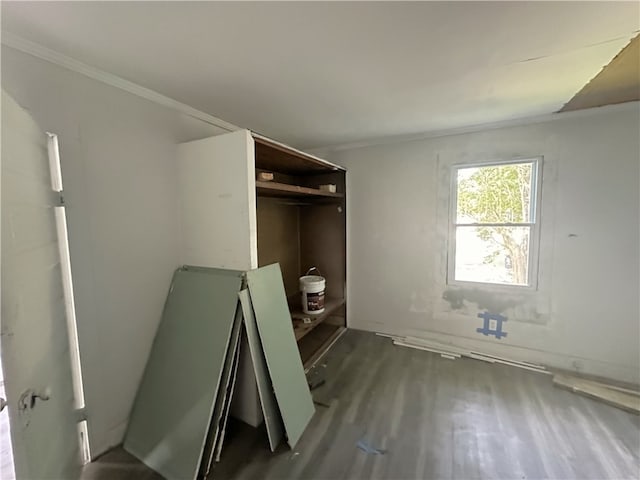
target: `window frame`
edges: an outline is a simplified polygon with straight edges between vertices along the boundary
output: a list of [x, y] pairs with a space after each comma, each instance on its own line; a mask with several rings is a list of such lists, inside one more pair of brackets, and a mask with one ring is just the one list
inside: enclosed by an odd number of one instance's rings
[[[473, 287], [479, 287], [511, 291], [534, 291], [538, 289], [539, 275], [539, 258], [541, 207], [542, 174], [543, 156], [536, 156], [481, 162], [463, 163], [455, 164], [450, 167], [450, 210], [448, 220], [447, 274], [446, 281], [447, 285]], [[458, 171], [462, 169], [510, 165], [532, 163], [532, 195], [530, 207], [530, 222], [518, 223], [457, 223]], [[528, 266], [527, 270], [528, 276], [526, 285], [459, 280], [455, 279], [455, 269], [457, 230], [461, 226], [478, 226], [497, 227], [501, 226], [514, 227], [530, 227]]]

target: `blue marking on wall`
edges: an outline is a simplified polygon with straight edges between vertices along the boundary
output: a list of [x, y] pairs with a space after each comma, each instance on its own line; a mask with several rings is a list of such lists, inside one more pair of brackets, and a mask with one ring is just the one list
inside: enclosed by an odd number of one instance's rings
[[500, 339], [507, 336], [507, 332], [503, 332], [502, 328], [503, 322], [507, 321], [507, 317], [505, 317], [499, 314], [492, 314], [488, 312], [480, 313], [476, 317], [484, 319], [484, 323], [482, 328], [477, 328], [476, 331], [486, 336], [491, 335], [496, 337], [494, 338]]

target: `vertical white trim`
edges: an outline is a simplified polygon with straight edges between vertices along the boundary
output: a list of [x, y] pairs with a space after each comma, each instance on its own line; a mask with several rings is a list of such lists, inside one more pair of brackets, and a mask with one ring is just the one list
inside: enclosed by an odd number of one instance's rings
[[84, 465], [88, 464], [91, 460], [91, 456], [90, 452], [88, 436], [88, 424], [87, 420], [81, 420], [77, 425], [78, 439], [79, 439], [82, 464]]
[[446, 284], [451, 286], [455, 281], [455, 261], [456, 257], [457, 237], [456, 225], [457, 221], [457, 181], [459, 165], [454, 165], [449, 168], [449, 204], [448, 227], [447, 269], [446, 274]]
[[249, 218], [249, 232], [250, 236], [249, 243], [249, 253], [251, 269], [258, 269], [258, 255], [257, 222], [257, 205], [255, 179], [255, 142], [251, 132], [247, 131], [247, 146], [246, 150], [247, 154], [246, 162], [247, 162], [248, 198]]
[[82, 379], [82, 375], [79, 352], [79, 346], [77, 330], [77, 326], [71, 269], [70, 256], [68, 244], [66, 216], [65, 207], [54, 207], [60, 257], [67, 324], [73, 381], [74, 395], [74, 408], [81, 409], [85, 407], [85, 400]]
[[59, 150], [58, 135], [47, 132], [48, 154], [52, 189], [56, 192], [61, 192], [63, 188], [62, 185], [62, 179]]
[[[85, 399], [82, 376], [76, 314], [71, 267], [70, 255], [66, 217], [66, 210], [64, 206], [55, 206], [54, 211], [57, 234], [61, 273], [66, 317], [67, 333], [69, 345], [70, 365], [72, 376], [72, 385], [74, 393], [74, 409], [79, 410], [85, 409]], [[47, 132], [48, 155], [52, 189], [60, 194], [63, 190], [58, 135]], [[77, 424], [78, 437], [83, 464], [87, 464], [90, 459], [90, 448], [88, 438], [88, 427], [85, 419]]]
[[533, 198], [531, 199], [534, 223], [530, 233], [529, 244], [529, 266], [528, 277], [529, 283], [533, 288], [538, 289], [540, 280], [540, 260], [541, 228], [542, 189], [543, 171], [544, 157], [540, 156], [534, 159], [534, 163], [535, 167], [532, 172], [535, 176], [532, 180], [532, 192]]

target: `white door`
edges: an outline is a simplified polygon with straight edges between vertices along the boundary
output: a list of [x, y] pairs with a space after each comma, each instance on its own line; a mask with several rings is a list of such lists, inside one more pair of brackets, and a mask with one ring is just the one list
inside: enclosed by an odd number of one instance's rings
[[[2, 96], [2, 167], [1, 171], [2, 231], [1, 357], [7, 398], [16, 477], [21, 479], [78, 479], [82, 462], [78, 423], [83, 402], [81, 388], [73, 312], [68, 312], [71, 299], [70, 277], [62, 279], [68, 272], [60, 256], [68, 256], [64, 218], [64, 210], [61, 206], [61, 183], [59, 167], [49, 161], [48, 143], [55, 147], [58, 141], [41, 131], [28, 113], [3, 91]], [[10, 478], [10, 472], [3, 472], [2, 478]]]

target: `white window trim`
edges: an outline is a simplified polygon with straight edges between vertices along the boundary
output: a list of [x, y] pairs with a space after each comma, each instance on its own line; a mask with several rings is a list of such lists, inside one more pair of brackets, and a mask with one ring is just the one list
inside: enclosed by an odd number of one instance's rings
[[[450, 167], [450, 204], [448, 225], [447, 285], [470, 287], [480, 287], [511, 292], [518, 291], [524, 292], [538, 290], [539, 276], [541, 204], [543, 156], [537, 156], [480, 162], [455, 164]], [[532, 182], [535, 186], [532, 193], [532, 208], [531, 215], [534, 221], [527, 223], [485, 223], [457, 224], [457, 173], [459, 169], [467, 168], [496, 166], [514, 164], [519, 163], [533, 163], [532, 174], [534, 178]], [[455, 280], [456, 236], [456, 226], [471, 226], [475, 225], [482, 226], [526, 226], [531, 228], [530, 235], [528, 271], [528, 285], [518, 285], [460, 280]]]

